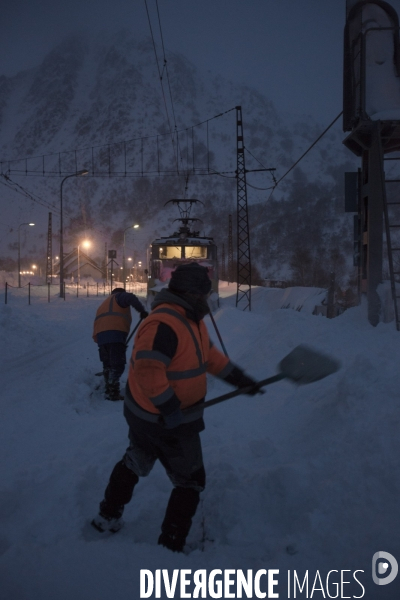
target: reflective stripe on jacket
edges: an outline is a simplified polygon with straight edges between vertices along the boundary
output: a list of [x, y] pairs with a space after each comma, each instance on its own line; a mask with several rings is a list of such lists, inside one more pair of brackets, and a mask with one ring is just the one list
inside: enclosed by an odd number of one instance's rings
[[[146, 411], [155, 414], [159, 414], [158, 406], [163, 404], [175, 394], [180, 401], [182, 409], [197, 403], [205, 397], [207, 389], [206, 384], [206, 371], [223, 378], [225, 370], [229, 371], [233, 367], [229, 359], [210, 343], [208, 332], [203, 321], [196, 323], [186, 317], [185, 309], [178, 305], [166, 303], [156, 307], [139, 327], [136, 337], [129, 368], [128, 383], [131, 394], [138, 405]], [[172, 359], [161, 352], [153, 350], [153, 342], [160, 323], [167, 324], [176, 334], [178, 341], [177, 350]]]
[[97, 342], [97, 334], [106, 331], [114, 330], [123, 332], [128, 334], [130, 329], [132, 319], [131, 316], [130, 307], [123, 308], [118, 305], [115, 298], [115, 294], [113, 294], [105, 299], [98, 309], [97, 308], [96, 317], [94, 322], [93, 337], [94, 341]]

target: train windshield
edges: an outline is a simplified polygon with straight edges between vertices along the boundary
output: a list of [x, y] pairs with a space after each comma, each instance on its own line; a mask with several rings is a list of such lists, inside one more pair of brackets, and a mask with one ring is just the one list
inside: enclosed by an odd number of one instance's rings
[[185, 258], [207, 258], [207, 247], [205, 246], [185, 246]]
[[203, 259], [207, 258], [207, 246], [188, 246], [163, 246], [158, 248], [154, 248], [158, 254], [155, 258], [163, 259], [186, 258], [199, 259]]
[[179, 246], [164, 246], [158, 248], [159, 252], [159, 254], [158, 258], [165, 259], [177, 258], [181, 258], [182, 254], [182, 248]]

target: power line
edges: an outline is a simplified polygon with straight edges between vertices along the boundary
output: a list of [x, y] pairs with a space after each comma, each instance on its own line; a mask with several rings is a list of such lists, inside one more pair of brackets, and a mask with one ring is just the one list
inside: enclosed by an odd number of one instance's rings
[[144, 0], [145, 2], [146, 11], [149, 25], [150, 32], [152, 40], [155, 57], [158, 74], [161, 85], [161, 89], [165, 107], [169, 130], [169, 135], [171, 132], [171, 128], [168, 110], [164, 90], [162, 84], [162, 74], [160, 71], [159, 60], [158, 58], [156, 45], [155, 41], [149, 12], [147, 2], [147, 0]]
[[36, 197], [31, 193], [27, 191], [24, 187], [19, 184], [15, 182], [8, 176], [2, 173], [1, 176], [5, 181], [0, 180], [0, 184], [1, 183], [10, 189], [22, 195], [47, 208], [57, 212], [60, 212], [55, 206], [45, 201], [41, 198], [37, 196]]
[[[151, 24], [151, 21], [147, 3], [147, 0], [145, 0], [145, 4], [149, 27], [154, 49], [155, 57], [159, 78], [161, 89], [163, 99], [165, 108], [169, 131], [169, 133], [171, 136], [171, 140], [173, 151], [175, 156], [174, 140], [170, 120], [168, 108], [163, 85], [163, 74], [160, 70], [159, 61], [153, 31]], [[164, 53], [164, 67], [166, 67], [165, 52]], [[161, 24], [159, 18], [159, 23], [161, 35], [162, 40]], [[177, 163], [177, 172], [179, 169]], [[158, 4], [157, 6], [157, 13], [158, 11]]]
[[162, 30], [159, 9], [158, 4], [158, 0], [156, 0], [156, 6], [159, 26], [161, 43], [162, 45], [163, 57], [164, 61], [163, 70], [165, 69], [167, 77], [167, 81], [169, 90], [170, 98], [172, 113], [174, 121], [175, 130], [177, 129], [176, 122], [175, 114], [174, 105], [171, 88], [169, 77], [168, 68], [165, 50]]
[[[163, 69], [166, 73], [167, 79], [167, 83], [169, 91], [170, 100], [174, 125], [174, 130], [176, 133], [177, 155], [176, 159], [177, 163], [177, 170], [179, 174], [178, 156], [179, 152], [180, 161], [183, 169], [183, 160], [182, 153], [179, 141], [179, 136], [177, 126], [174, 103], [171, 86], [169, 75], [168, 66], [165, 49], [159, 9], [158, 0], [156, 0], [156, 5], [159, 27], [164, 62]], [[186, 192], [188, 187], [189, 175], [189, 170], [187, 170], [184, 192], [183, 195], [186, 196]]]
[[276, 183], [273, 187], [270, 195], [268, 201], [273, 192], [279, 184], [293, 169], [307, 154], [318, 142], [327, 132], [343, 114], [342, 110], [338, 115], [329, 125], [318, 137], [310, 146], [300, 157]]
[[[128, 140], [120, 141], [109, 144], [102, 144], [82, 147], [66, 151], [54, 152], [46, 154], [0, 161], [1, 175], [15, 173], [20, 175], [33, 176], [55, 176], [59, 177], [76, 172], [75, 157], [86, 153], [85, 160], [87, 164], [83, 165], [89, 168], [91, 160], [91, 175], [99, 177], [104, 176], [111, 177], [109, 176], [131, 177], [157, 174], [174, 175], [179, 174], [178, 165], [174, 171], [168, 170], [162, 170], [158, 169], [154, 171], [126, 171], [127, 156], [129, 152], [128, 144], [135, 142], [140, 141], [142, 146], [144, 141], [148, 140], [152, 140], [156, 141], [160, 138], [173, 135], [171, 131], [167, 133], [143, 136], [132, 138]], [[112, 171], [110, 163], [105, 171], [97, 171], [95, 163], [96, 158], [95, 154], [95, 150], [99, 152], [104, 148], [107, 150], [107, 154], [110, 161], [110, 151], [114, 148], [119, 148], [120, 155], [125, 156], [125, 170]], [[193, 133], [195, 128], [199, 128], [205, 124], [222, 117], [236, 109], [231, 108], [195, 124], [176, 131], [177, 138], [179, 139], [179, 133], [185, 133], [192, 132], [192, 141], [194, 145], [194, 138]], [[73, 155], [74, 161], [74, 169], [69, 168], [65, 169], [65, 164], [63, 165], [63, 155]], [[49, 161], [52, 159], [52, 163], [51, 170], [46, 169], [46, 160]], [[33, 162], [34, 168], [29, 167]], [[175, 149], [173, 144], [173, 151], [175, 156]], [[13, 165], [20, 167], [15, 169]], [[195, 173], [195, 167], [191, 172]]]
[[252, 188], [259, 191], [266, 191], [272, 189], [272, 190], [275, 189], [276, 186], [271, 186], [266, 188], [262, 188], [262, 187], [255, 186], [251, 184], [247, 181], [247, 185]]
[[[275, 185], [277, 184], [274, 172], [277, 169], [273, 168], [266, 168], [261, 161], [250, 152], [247, 147], [244, 147], [245, 150], [262, 166], [265, 171], [269, 171], [270, 172], [273, 179]], [[255, 187], [257, 186], [252, 185], [247, 182], [247, 186], [248, 185], [254, 189], [260, 190], [263, 191], [268, 190], [274, 187], [275, 186], [271, 186], [266, 188]]]

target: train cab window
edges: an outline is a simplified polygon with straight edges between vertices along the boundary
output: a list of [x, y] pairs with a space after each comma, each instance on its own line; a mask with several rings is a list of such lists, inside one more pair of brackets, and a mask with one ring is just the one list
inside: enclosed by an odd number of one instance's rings
[[159, 258], [162, 259], [166, 259], [181, 258], [181, 247], [179, 246], [164, 246], [159, 248]]
[[185, 258], [207, 258], [207, 247], [205, 246], [185, 246]]

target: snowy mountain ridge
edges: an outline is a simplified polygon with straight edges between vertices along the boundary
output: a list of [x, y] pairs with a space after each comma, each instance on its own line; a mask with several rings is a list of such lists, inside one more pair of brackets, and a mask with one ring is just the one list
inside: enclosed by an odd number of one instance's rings
[[[94, 147], [96, 168], [106, 169], [107, 160], [97, 147], [142, 137], [154, 136], [152, 143], [145, 141], [142, 155], [139, 141], [134, 142], [128, 158], [131, 170], [157, 170], [155, 143], [157, 135], [166, 140], [160, 152], [162, 169], [176, 170], [176, 161], [170, 140], [164, 137], [169, 128], [174, 129], [172, 108], [167, 97], [169, 125], [166, 116], [151, 39], [136, 40], [128, 30], [117, 34], [92, 38], [78, 33], [63, 41], [49, 53], [41, 65], [11, 78], [0, 77], [0, 160], [5, 161], [39, 156], [36, 168], [39, 176], [42, 168], [41, 156], [55, 152], [51, 168], [56, 170], [59, 159], [72, 173], [76, 168], [92, 168], [90, 148]], [[207, 133], [204, 126], [195, 132], [195, 159], [190, 155], [192, 140], [181, 138], [181, 152], [178, 158], [181, 173], [179, 177], [162, 174], [149, 177], [88, 177], [85, 182], [70, 182], [65, 188], [68, 235], [72, 246], [83, 231], [93, 228], [101, 231], [98, 254], [105, 237], [112, 244], [121, 246], [121, 229], [133, 219], [140, 220], [143, 227], [140, 242], [143, 257], [145, 245], [161, 234], [170, 232], [172, 220], [179, 215], [164, 213], [163, 204], [172, 197], [197, 197], [205, 203], [205, 210], [195, 215], [202, 219], [208, 235], [213, 235], [220, 246], [227, 243], [227, 213], [234, 214], [236, 206], [236, 133], [235, 110], [209, 122]], [[181, 55], [168, 53], [168, 68], [177, 130], [186, 129], [240, 105], [242, 106], [247, 169], [274, 168], [276, 181], [286, 172], [324, 129], [309, 116], [286, 123], [270, 101], [256, 90], [227, 81], [221, 77], [203, 73]], [[343, 170], [354, 170], [356, 161], [342, 145], [338, 122], [275, 191], [272, 199], [280, 202], [279, 214], [268, 211], [268, 200], [273, 182], [270, 173], [248, 173], [248, 203], [254, 210], [250, 217], [255, 260], [266, 276], [276, 274], [283, 268], [293, 250], [293, 240], [283, 240], [279, 252], [264, 242], [274, 236], [273, 227], [285, 227], [286, 211], [282, 200], [300, 202], [299, 209], [305, 210], [304, 223], [311, 220], [317, 198], [325, 198], [329, 222], [320, 225], [333, 231], [335, 219], [340, 230], [350, 236], [349, 219], [342, 216]], [[60, 177], [24, 177], [11, 170], [10, 178], [58, 208]], [[26, 200], [3, 188], [7, 208], [5, 221], [11, 230], [26, 213]], [[190, 163], [229, 175], [190, 175], [186, 190], [186, 170]], [[40, 211], [42, 241], [47, 236], [44, 209], [31, 205], [32, 217]], [[122, 162], [122, 145], [112, 147], [114, 164]], [[7, 254], [4, 243], [12, 244], [12, 237], [5, 234], [1, 254]], [[66, 152], [84, 148], [88, 150], [77, 153], [77, 161]], [[283, 237], [291, 238], [288, 230]]]

